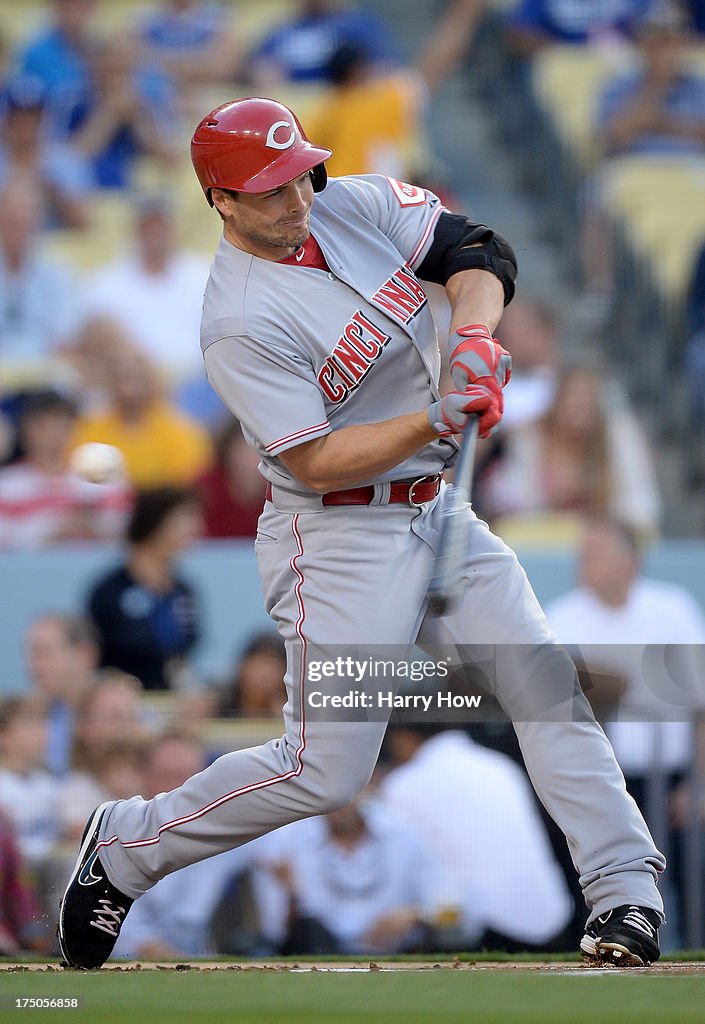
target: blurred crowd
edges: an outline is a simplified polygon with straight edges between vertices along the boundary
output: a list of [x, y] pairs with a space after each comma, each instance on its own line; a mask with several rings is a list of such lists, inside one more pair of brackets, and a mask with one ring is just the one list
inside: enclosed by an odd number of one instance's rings
[[[45, 611], [29, 623], [24, 641], [31, 690], [0, 703], [0, 954], [52, 951], [55, 907], [88, 813], [104, 799], [171, 790], [230, 746], [232, 725], [267, 722], [262, 739], [275, 735], [285, 698], [285, 654], [276, 634], [257, 634], [239, 651], [227, 680], [203, 680], [194, 669], [193, 652], [206, 630], [202, 597], [179, 565], [182, 555], [203, 539], [254, 538], [265, 485], [240, 428], [205, 380], [197, 337], [212, 238], [197, 227], [210, 216], [188, 167], [188, 137], [202, 112], [236, 95], [271, 94], [301, 110], [308, 135], [334, 151], [329, 174], [382, 173], [423, 184], [472, 217], [473, 182], [455, 182], [427, 143], [435, 96], [455, 68], [475, 82], [492, 58], [513, 62], [506, 87], [531, 91], [533, 61], [549, 47], [566, 45], [610, 52], [613, 70], [593, 111], [598, 153], [575, 189], [582, 290], [596, 335], [576, 346], [572, 313], [550, 287], [520, 288], [498, 331], [514, 360], [502, 426], [479, 452], [474, 507], [508, 540], [573, 545], [579, 554], [576, 587], [547, 610], [559, 640], [574, 647], [596, 709], [610, 731], [631, 792], [649, 816], [655, 812], [649, 772], [655, 748], [665, 768], [667, 835], [681, 928], [687, 914], [682, 865], [684, 827], [695, 811], [689, 781], [705, 667], [690, 660], [677, 674], [686, 709], [674, 723], [619, 645], [705, 645], [705, 615], [687, 592], [647, 579], [641, 557], [663, 527], [663, 503], [654, 449], [622, 383], [607, 366], [622, 338], [608, 336], [620, 258], [609, 227], [610, 174], [624, 156], [666, 154], [705, 168], [705, 63], [689, 60], [705, 30], [705, 3], [632, 0], [577, 5], [545, 0], [439, 2], [429, 31], [407, 63], [383, 5], [301, 0], [273, 5], [186, 0], [118, 5], [110, 0], [46, 0], [24, 30], [0, 40], [0, 559], [3, 553], [80, 543], [115, 547], [114, 565], [87, 587], [75, 614]], [[393, 722], [373, 785], [354, 806], [299, 824], [168, 877], [134, 905], [115, 955], [141, 957], [324, 952], [377, 954], [442, 948], [561, 949], [573, 946], [584, 916], [567, 850], [533, 796], [511, 736], [502, 728]], [[705, 478], [705, 235], [683, 288], [686, 319], [679, 349], [670, 353], [702, 449], [689, 463], [695, 486]], [[88, 441], [114, 445], [125, 457], [125, 476], [109, 483], [88, 483], [71, 469], [71, 452]], [[441, 335], [448, 321], [442, 293], [433, 293]], [[110, 14], [120, 7], [120, 29], [110, 31]]]

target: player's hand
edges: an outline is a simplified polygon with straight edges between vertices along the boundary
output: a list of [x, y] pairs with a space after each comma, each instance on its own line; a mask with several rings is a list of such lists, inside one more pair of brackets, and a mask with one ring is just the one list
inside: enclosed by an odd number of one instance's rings
[[451, 339], [450, 345], [455, 345], [450, 354], [450, 372], [456, 389], [462, 390], [470, 384], [480, 384], [500, 392], [510, 379], [511, 373], [511, 356], [492, 335], [491, 331], [484, 325], [477, 324], [460, 327]]
[[499, 422], [503, 411], [503, 398], [500, 390], [473, 383], [464, 390], [451, 392], [428, 408], [428, 420], [441, 437], [446, 437], [463, 431], [466, 425], [467, 417], [474, 414], [479, 416], [478, 429], [479, 437], [487, 437]]

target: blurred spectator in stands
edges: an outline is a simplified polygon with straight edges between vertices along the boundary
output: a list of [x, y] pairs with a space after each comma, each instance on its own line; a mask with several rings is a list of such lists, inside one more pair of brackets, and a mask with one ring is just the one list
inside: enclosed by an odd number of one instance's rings
[[194, 88], [214, 83], [220, 84], [237, 78], [242, 57], [240, 48], [232, 30], [232, 13], [224, 4], [205, 0], [163, 0], [143, 18], [138, 27], [138, 35], [143, 48], [143, 59], [152, 66], [159, 68], [176, 82], [183, 100], [187, 102], [194, 93]]
[[284, 643], [276, 633], [269, 631], [256, 634], [247, 644], [239, 659], [231, 680], [223, 689], [217, 714], [229, 717], [280, 717], [286, 700], [284, 677], [286, 670], [286, 658]]
[[48, 714], [46, 765], [55, 776], [64, 776], [70, 767], [71, 751], [78, 706], [84, 696], [94, 684], [99, 652], [97, 634], [94, 626], [88, 619], [60, 612], [48, 612], [40, 615], [32, 621], [27, 631], [25, 641], [27, 667], [33, 688], [46, 704]]
[[89, 217], [86, 205], [87, 196], [94, 184], [91, 169], [74, 148], [62, 140], [51, 139], [44, 131], [46, 98], [45, 86], [40, 79], [17, 76], [7, 83], [4, 96], [4, 114], [0, 147], [0, 188], [5, 188], [14, 181], [19, 180], [33, 190], [35, 202], [40, 201], [45, 206], [44, 227], [83, 228], [88, 225]]
[[51, 5], [53, 10], [52, 23], [30, 40], [19, 58], [20, 71], [24, 74], [38, 77], [46, 87], [51, 133], [62, 138], [72, 133], [77, 125], [81, 110], [87, 102], [90, 91], [90, 64], [95, 47], [91, 24], [97, 5], [96, 0], [53, 0]]
[[502, 457], [493, 462], [481, 482], [480, 498], [484, 512], [491, 517], [529, 517], [609, 513], [620, 518], [645, 535], [654, 535], [658, 528], [661, 506], [650, 449], [640, 426], [617, 384], [591, 365], [564, 368], [559, 378], [552, 404], [540, 418], [504, 432]]
[[80, 841], [87, 817], [98, 804], [109, 799], [128, 799], [142, 788], [142, 771], [146, 746], [160, 725], [159, 715], [142, 702], [142, 686], [136, 678], [114, 669], [103, 669], [96, 673], [94, 684], [85, 691], [76, 708], [76, 717], [71, 754], [71, 770], [62, 778], [57, 799], [57, 811], [61, 834], [61, 844], [55, 849], [48, 872], [49, 890], [63, 891], [75, 859], [75, 843]]
[[[686, 328], [690, 336], [705, 331], [705, 242], [696, 256], [692, 277], [689, 286], [686, 302]], [[705, 406], [700, 414], [700, 418], [705, 420]]]
[[184, 485], [194, 482], [212, 462], [212, 444], [207, 431], [194, 419], [177, 409], [167, 398], [154, 365], [124, 334], [120, 342], [119, 331], [113, 333], [114, 347], [103, 352], [107, 403], [105, 407], [80, 416], [73, 435], [73, 446], [92, 441], [110, 444], [120, 449], [125, 457], [128, 477], [136, 487], [147, 488], [165, 485]]
[[113, 668], [103, 668], [97, 672], [95, 685], [84, 694], [79, 706], [74, 738], [72, 765], [81, 770], [92, 770], [100, 759], [102, 750], [111, 742], [122, 744], [145, 742], [148, 738], [151, 713], [144, 708], [142, 702], [143, 688], [137, 678], [121, 670]]
[[348, 43], [365, 49], [376, 66], [394, 62], [397, 56], [387, 25], [368, 10], [362, 11], [342, 4], [337, 0], [302, 0], [292, 18], [276, 26], [259, 44], [252, 55], [252, 73], [257, 83], [270, 85], [277, 81], [306, 82], [323, 84], [330, 82], [329, 71], [330, 58], [339, 46]]
[[684, 53], [688, 39], [681, 14], [675, 4], [659, 3], [637, 26], [637, 39], [642, 67], [608, 83], [599, 100], [597, 116], [597, 129], [603, 152], [607, 156], [628, 154], [705, 154], [705, 78], [687, 72], [684, 66]]
[[415, 829], [438, 864], [444, 880], [445, 917], [455, 916], [459, 944], [509, 950], [556, 945], [560, 949], [560, 935], [572, 916], [573, 903], [560, 868], [556, 863], [525, 773], [509, 757], [474, 743], [463, 731], [441, 723], [400, 721], [390, 725], [386, 747], [396, 765], [382, 781], [378, 792], [382, 809]]
[[47, 742], [47, 718], [41, 703], [35, 697], [11, 697], [0, 703], [0, 806], [12, 820], [21, 854], [33, 870], [40, 870], [60, 835], [57, 807], [58, 783], [45, 768], [45, 754]]
[[468, 49], [473, 39], [486, 7], [485, 0], [449, 0], [436, 16], [432, 30], [416, 63], [418, 71], [428, 88], [432, 89], [448, 76]]
[[690, 422], [693, 432], [691, 443], [686, 448], [689, 481], [692, 486], [697, 486], [705, 482], [705, 244], [696, 259], [693, 273], [686, 298], [686, 327], [688, 338], [685, 348], [685, 376], [689, 399]]
[[84, 416], [104, 408], [110, 381], [115, 353], [128, 344], [124, 330], [112, 317], [93, 317], [84, 321], [81, 326], [61, 349], [62, 362], [69, 367], [74, 382], [80, 381], [81, 411]]
[[221, 429], [215, 443], [215, 464], [196, 482], [202, 501], [206, 536], [211, 538], [254, 537], [257, 529], [257, 523], [263, 507], [266, 484], [258, 469], [259, 457], [245, 440], [239, 421], [231, 417]]
[[[632, 795], [650, 820], [649, 780], [655, 770], [664, 775], [666, 790], [675, 794], [693, 759], [693, 718], [695, 710], [705, 708], [705, 690], [693, 646], [705, 644], [705, 613], [691, 595], [682, 587], [642, 575], [640, 544], [634, 531], [615, 520], [597, 519], [586, 523], [578, 554], [578, 588], [546, 604], [546, 614], [561, 644], [579, 645], [577, 656], [593, 674], [587, 695], [608, 714], [605, 726]], [[678, 886], [683, 866], [679, 856], [669, 857], [669, 875]], [[679, 841], [677, 831], [671, 842], [671, 852], [676, 854]], [[705, 744], [705, 719], [700, 726], [700, 742]]]
[[329, 814], [296, 822], [262, 838], [254, 852], [256, 869], [254, 889], [264, 938], [282, 955], [317, 954], [391, 954], [429, 948], [429, 930], [423, 921], [434, 916], [441, 885], [439, 873], [421, 841], [415, 822], [402, 826], [375, 804], [356, 802]]
[[[210, 934], [210, 922], [228, 877], [240, 871], [251, 857], [249, 845], [190, 865], [163, 878], [137, 901], [121, 932], [113, 953], [115, 959], [172, 959], [180, 957], [202, 957], [215, 952]], [[140, 794], [148, 800], [159, 793], [171, 791], [202, 770], [206, 763], [202, 747], [192, 736], [175, 732], [168, 732], [152, 741], [146, 752]]]
[[144, 703], [142, 686], [138, 678], [124, 671], [110, 667], [101, 669], [96, 674], [94, 684], [83, 695], [77, 706], [71, 760], [72, 768], [82, 771], [93, 771], [100, 759], [102, 750], [112, 743], [124, 746], [131, 744], [144, 745], [151, 737], [160, 723], [158, 714]]
[[637, 27], [637, 40], [641, 62], [639, 69], [620, 76], [608, 82], [598, 100], [595, 124], [595, 133], [603, 155], [603, 160], [589, 188], [586, 203], [583, 244], [584, 273], [586, 290], [593, 298], [603, 295], [603, 303], [607, 308], [613, 292], [613, 260], [604, 208], [615, 173], [619, 173], [621, 157], [635, 155], [699, 158], [701, 168], [705, 168], [705, 77], [689, 72], [685, 65], [684, 57], [688, 39], [681, 13], [674, 3], [655, 3]]
[[18, 846], [12, 821], [6, 813], [0, 810], [0, 956], [14, 956], [25, 950], [41, 951], [46, 950], [49, 944], [41, 920], [42, 911], [29, 878]]
[[333, 87], [307, 121], [307, 132], [334, 152], [327, 164], [330, 175], [380, 173], [403, 179], [410, 177], [410, 167], [415, 164], [421, 133], [420, 117], [424, 94], [423, 80], [410, 69], [399, 70], [393, 74], [379, 75], [374, 65], [370, 51], [358, 43], [346, 42], [334, 51], [327, 64], [327, 77]]
[[39, 235], [42, 212], [38, 197], [29, 183], [15, 181], [0, 192], [0, 381], [7, 391], [25, 380], [29, 374], [46, 381], [47, 370], [46, 362], [75, 328], [77, 320], [75, 287], [70, 275], [62, 265], [42, 255], [39, 243]]
[[200, 636], [200, 615], [196, 596], [191, 586], [177, 571], [176, 562], [182, 553], [192, 547], [203, 529], [200, 505], [195, 492], [186, 488], [165, 487], [139, 492], [126, 530], [127, 550], [124, 562], [94, 584], [88, 597], [88, 612], [101, 635], [101, 665], [120, 669], [136, 677], [147, 690], [183, 689], [191, 679], [187, 658]]
[[506, 391], [502, 430], [512, 429], [546, 414], [553, 400], [558, 375], [559, 337], [559, 321], [556, 311], [547, 301], [534, 297], [518, 294], [504, 312], [499, 330], [503, 345], [512, 353], [512, 376]]
[[134, 207], [134, 238], [129, 253], [97, 270], [87, 281], [83, 293], [82, 312], [87, 319], [113, 318], [163, 372], [176, 380], [195, 376], [204, 377], [203, 363], [199, 342], [200, 320], [204, 291], [209, 271], [209, 259], [179, 247], [176, 238], [173, 202], [163, 193], [140, 196]]
[[428, 37], [415, 62], [392, 71], [375, 61], [369, 42], [348, 38], [334, 49], [327, 64], [326, 78], [332, 86], [307, 118], [307, 131], [334, 152], [327, 166], [333, 176], [367, 173], [380, 173], [415, 181], [427, 181], [439, 173], [429, 162], [428, 148], [424, 143], [424, 118], [428, 93], [450, 74], [469, 46], [483, 10], [483, 0], [449, 0], [430, 28]]
[[91, 90], [87, 103], [79, 110], [76, 128], [71, 141], [83, 155], [91, 161], [98, 185], [103, 188], [123, 189], [131, 184], [136, 161], [143, 157], [152, 157], [167, 169], [174, 161], [179, 132], [178, 112], [173, 87], [167, 78], [156, 70], [138, 65], [139, 51], [137, 40], [123, 33], [101, 43], [92, 65]]
[[25, 394], [20, 405], [19, 438], [22, 455], [20, 460], [0, 469], [0, 550], [40, 548], [67, 541], [116, 539], [121, 533], [131, 501], [131, 493], [123, 483], [95, 484], [81, 479], [69, 469], [70, 443], [78, 412], [73, 400], [54, 391], [41, 391]]
[[[679, 5], [684, 11], [694, 33], [700, 36], [705, 35], [705, 4], [704, 0], [679, 0]], [[694, 42], [701, 42], [697, 38]]]
[[106, 737], [98, 750], [92, 747], [90, 756], [85, 750], [81, 762], [81, 767], [73, 770], [66, 778], [61, 780], [57, 804], [62, 841], [74, 845], [80, 842], [87, 818], [98, 804], [110, 799], [129, 799], [141, 790], [144, 747], [135, 739], [119, 741]]
[[629, 39], [638, 23], [650, 6], [653, 0], [606, 0], [600, 3], [585, 2], [571, 3], [564, 0], [518, 0], [509, 11], [507, 28], [510, 44], [517, 54], [527, 56], [546, 46], [558, 44], [606, 44]]

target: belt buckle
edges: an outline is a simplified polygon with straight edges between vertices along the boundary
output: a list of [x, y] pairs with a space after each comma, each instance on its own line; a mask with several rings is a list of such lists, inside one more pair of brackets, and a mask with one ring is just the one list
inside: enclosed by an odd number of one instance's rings
[[428, 476], [425, 475], [415, 480], [409, 487], [408, 496], [408, 500], [410, 507], [419, 508], [427, 502], [425, 501], [418, 502], [414, 500], [413, 495], [414, 490], [417, 485], [428, 481]]

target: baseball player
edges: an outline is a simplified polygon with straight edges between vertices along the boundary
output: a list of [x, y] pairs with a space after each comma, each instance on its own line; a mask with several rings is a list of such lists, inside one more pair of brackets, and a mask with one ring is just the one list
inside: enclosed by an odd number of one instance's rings
[[[204, 298], [202, 344], [208, 376], [259, 454], [268, 490], [255, 544], [267, 607], [288, 647], [286, 733], [280, 740], [226, 754], [173, 792], [104, 803], [93, 813], [59, 911], [61, 952], [71, 967], [98, 967], [108, 958], [131, 903], [169, 872], [249, 841], [286, 823], [346, 805], [366, 785], [375, 764], [386, 725], [383, 713], [336, 719], [312, 711], [309, 675], [326, 654], [379, 645], [406, 650], [412, 645], [460, 644], [476, 658], [492, 648], [497, 695], [514, 723], [528, 771], [538, 795], [566, 835], [590, 912], [581, 950], [594, 959], [641, 966], [659, 958], [658, 931], [664, 915], [656, 879], [666, 865], [625, 785], [614, 755], [577, 685], [574, 666], [553, 635], [514, 553], [466, 506], [467, 543], [461, 568], [465, 587], [453, 609], [441, 618], [429, 611], [426, 593], [450, 489], [442, 480], [469, 416], [477, 416], [481, 436], [499, 423], [511, 359], [492, 335], [505, 305], [513, 296], [516, 265], [510, 245], [492, 230], [446, 210], [435, 195], [419, 187], [377, 175], [327, 179], [325, 162], [331, 153], [310, 143], [293, 111], [270, 99], [248, 98], [225, 104], [204, 117], [192, 137], [192, 162], [206, 197], [225, 223]], [[452, 310], [449, 350], [454, 391], [442, 397], [438, 391], [439, 347], [424, 282], [444, 284]], [[351, 686], [342, 676], [315, 684], [317, 700]]]

